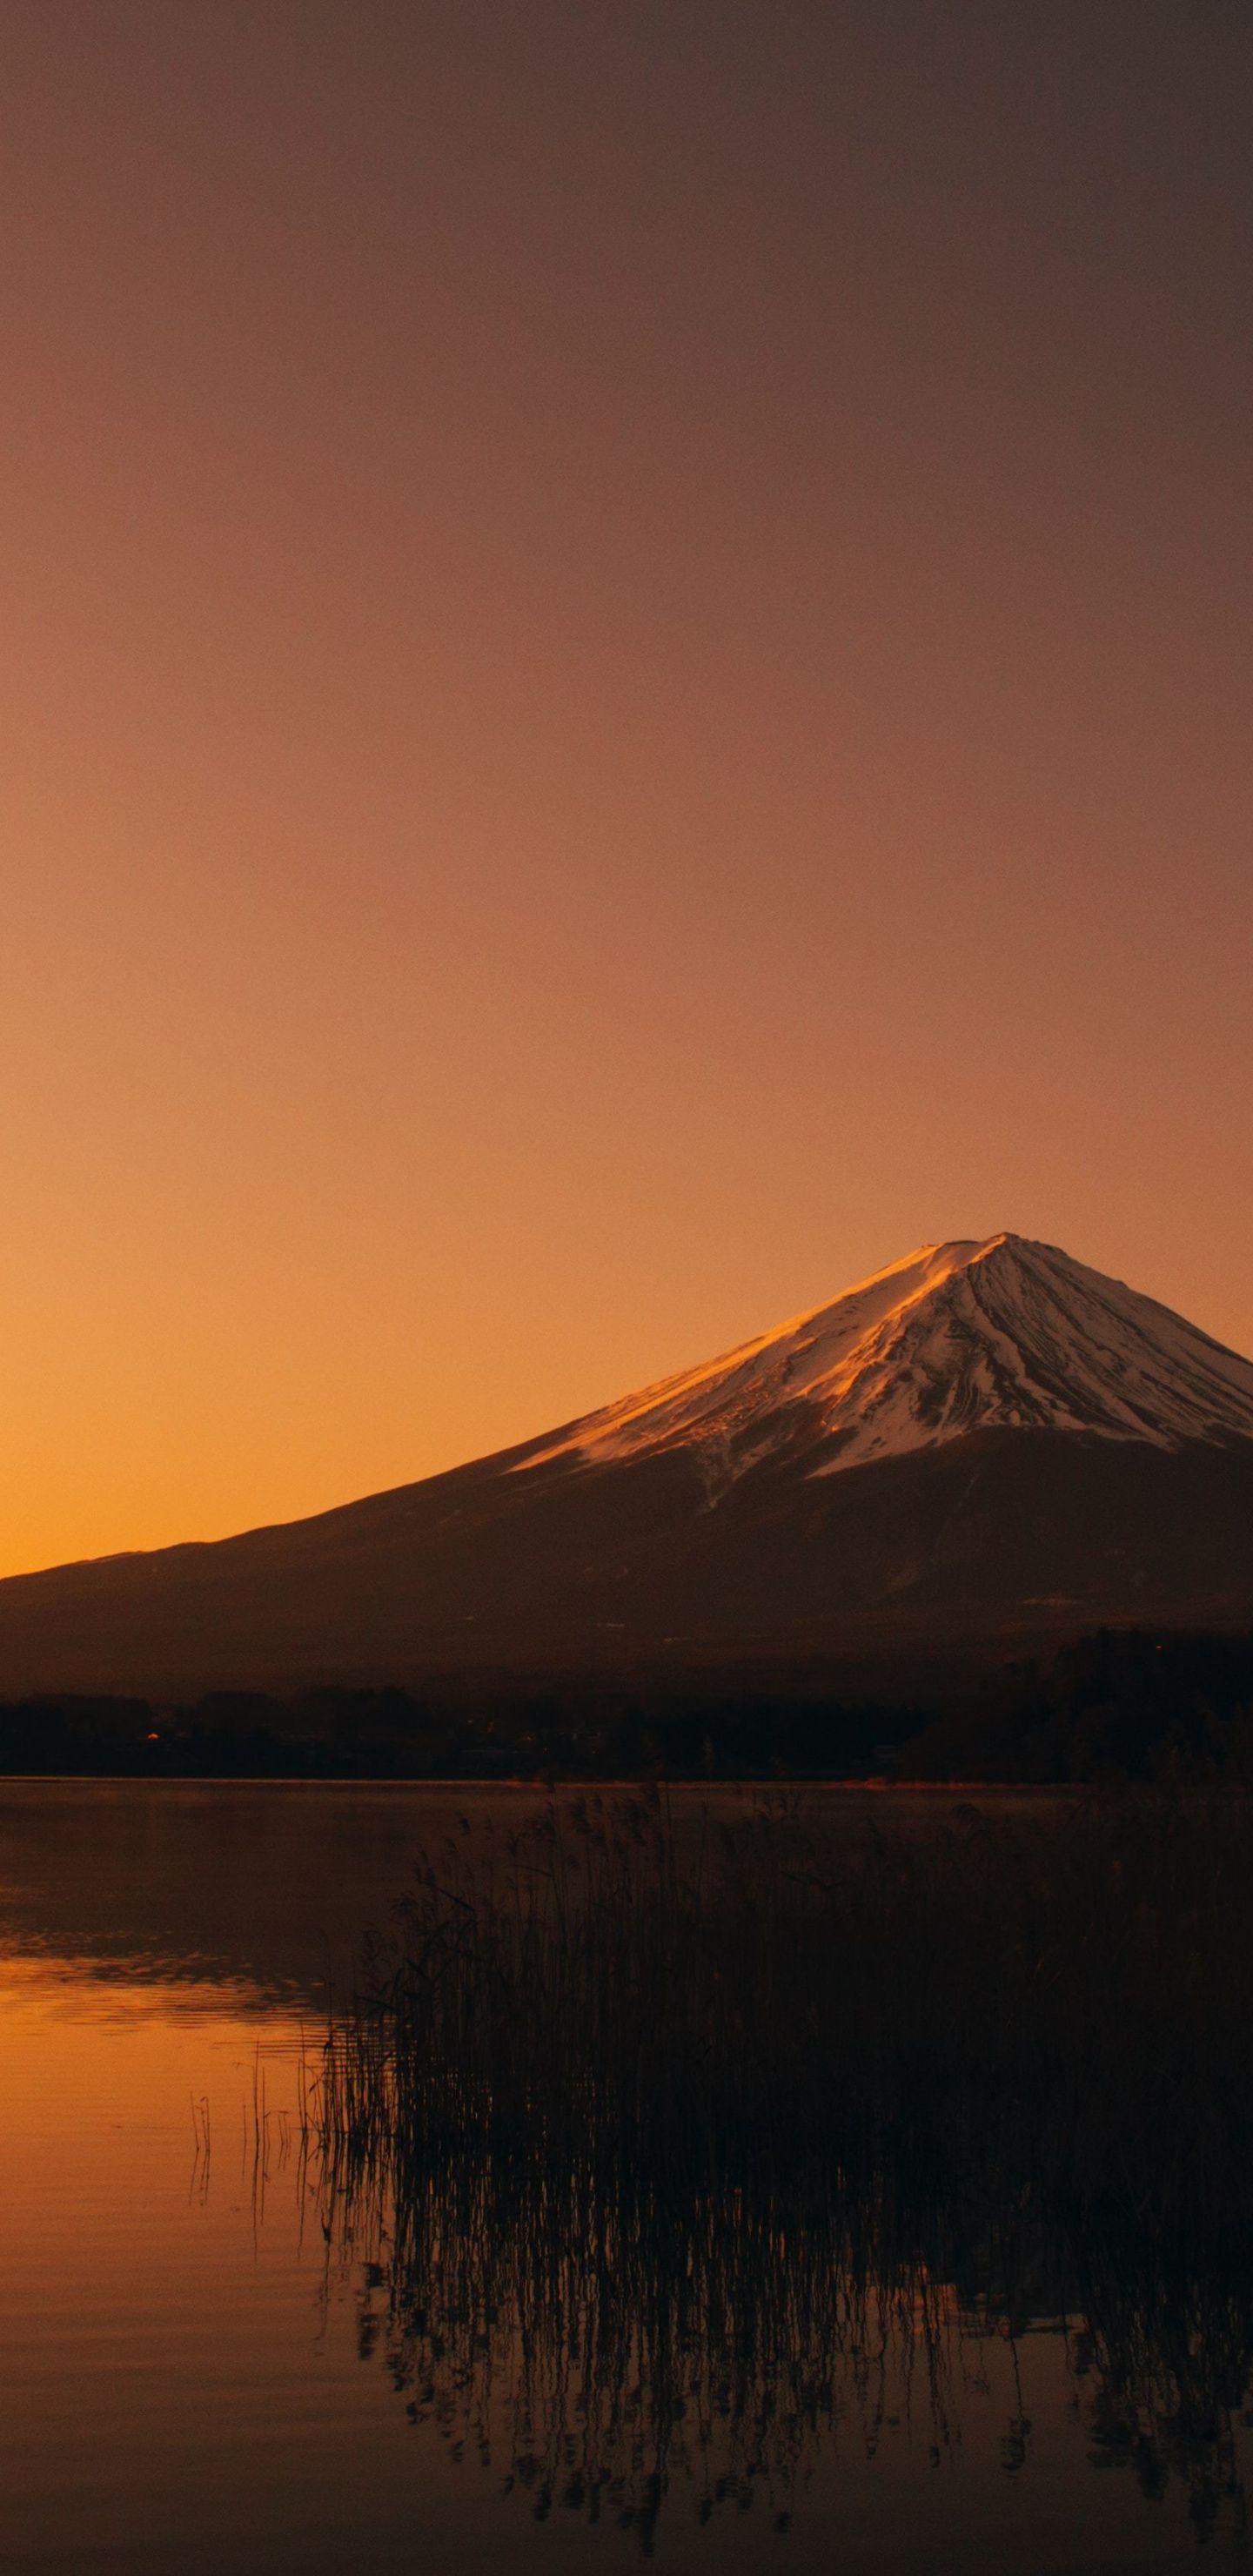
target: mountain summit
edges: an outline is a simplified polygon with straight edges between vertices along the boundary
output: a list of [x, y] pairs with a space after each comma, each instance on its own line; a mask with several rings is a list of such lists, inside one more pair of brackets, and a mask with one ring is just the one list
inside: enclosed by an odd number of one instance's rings
[[810, 1473], [824, 1474], [950, 1442], [987, 1427], [1060, 1431], [1178, 1448], [1186, 1442], [1253, 1438], [1253, 1366], [1169, 1310], [1048, 1245], [1007, 1233], [922, 1247], [825, 1304], [718, 1359], [629, 1396], [578, 1423], [527, 1462], [565, 1455], [592, 1466], [685, 1448], [695, 1451], [715, 1488], [781, 1450], [805, 1449]]
[[1102, 1624], [1253, 1625], [1253, 1366], [1159, 1304], [1046, 1245], [1007, 1233], [925, 1247], [777, 1330], [507, 1452], [307, 1520], [215, 1543], [102, 1560], [0, 1582], [0, 1698], [24, 1691], [135, 1691], [175, 1697], [221, 1687], [396, 1681], [504, 1694], [549, 1675], [681, 1676], [716, 1671], [738, 1687], [817, 1668], [903, 1670], [922, 1656], [999, 1653]]

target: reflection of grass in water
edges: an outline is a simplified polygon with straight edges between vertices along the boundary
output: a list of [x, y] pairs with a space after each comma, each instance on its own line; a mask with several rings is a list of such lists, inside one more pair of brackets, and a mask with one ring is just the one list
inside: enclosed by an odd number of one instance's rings
[[482, 2444], [504, 2392], [510, 2467], [536, 2497], [634, 2515], [647, 2539], [671, 2474], [681, 2462], [741, 2498], [764, 2484], [779, 2511], [821, 2431], [849, 2411], [867, 2425], [921, 2378], [937, 2446], [951, 2420], [952, 2302], [1010, 2319], [1048, 2311], [1082, 2315], [1095, 2454], [1132, 2462], [1151, 2493], [1173, 2464], [1185, 2473], [1198, 2526], [1212, 2528], [1231, 2472], [1230, 2413], [1243, 2402], [1253, 2344], [1253, 1869], [1245, 1803], [1131, 1801], [996, 1823], [970, 1810], [915, 1835], [817, 1823], [783, 1807], [693, 1836], [649, 1799], [558, 1802], [523, 1836], [465, 1835], [422, 1866], [393, 1941], [373, 1947], [361, 2000], [333, 2034], [320, 2104], [323, 2168], [341, 2236], [377, 2262], [365, 2332], [380, 2333], [413, 2409]]

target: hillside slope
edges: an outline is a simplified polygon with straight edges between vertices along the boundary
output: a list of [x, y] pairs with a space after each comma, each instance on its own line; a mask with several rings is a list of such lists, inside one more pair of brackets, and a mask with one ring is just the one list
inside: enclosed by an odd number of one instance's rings
[[777, 1671], [817, 1657], [879, 1662], [930, 1648], [998, 1646], [1132, 1620], [1213, 1625], [1253, 1622], [1253, 1366], [1159, 1306], [1052, 1249], [1008, 1236], [924, 1249], [841, 1298], [734, 1352], [509, 1452], [304, 1521], [221, 1541], [87, 1563], [0, 1582], [0, 1691], [133, 1689], [173, 1695], [222, 1686], [484, 1675], [504, 1686], [530, 1675], [749, 1666]]

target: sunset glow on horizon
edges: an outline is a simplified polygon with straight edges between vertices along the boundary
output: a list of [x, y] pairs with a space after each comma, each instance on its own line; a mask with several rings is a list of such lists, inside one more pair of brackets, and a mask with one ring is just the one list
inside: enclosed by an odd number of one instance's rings
[[11, 0], [0, 29], [5, 144], [3, 645], [4, 1478], [0, 1573], [295, 1518], [504, 1447], [724, 1352], [928, 1244], [1013, 1230], [1055, 1244], [1253, 1352], [1250, 766], [1248, 19], [1221, 1], [1102, 0], [1081, 12], [652, 0], [618, 10], [439, 1]]

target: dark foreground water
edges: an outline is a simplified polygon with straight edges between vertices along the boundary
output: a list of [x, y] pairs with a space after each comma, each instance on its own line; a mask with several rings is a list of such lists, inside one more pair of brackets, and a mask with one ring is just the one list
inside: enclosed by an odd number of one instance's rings
[[[603, 2212], [590, 2310], [587, 2260], [570, 2265], [569, 2210], [527, 2207], [525, 2259], [505, 2240], [491, 2191], [433, 2202], [408, 2240], [402, 2297], [386, 2196], [342, 2199], [300, 2131], [330, 1983], [344, 1991], [362, 1929], [404, 1887], [413, 1851], [472, 1813], [533, 1808], [535, 1792], [434, 1787], [0, 1784], [0, 2564], [4, 2569], [327, 2576], [333, 2571], [608, 2570], [650, 2554], [660, 2567], [823, 2571], [1179, 2569], [1241, 2549], [1251, 2441], [1240, 2366], [1207, 2374], [1206, 2316], [1152, 2326], [1153, 2282], [1137, 2284], [1134, 2337], [1115, 2357], [1076, 2280], [1040, 2279], [1038, 2304], [997, 2305], [994, 2263], [867, 2288], [866, 2277], [816, 2280], [803, 2234], [688, 2249], [693, 2286], [660, 2277], [674, 2248], [638, 2232], [619, 2244]], [[874, 1808], [925, 1833], [942, 1800]]]

